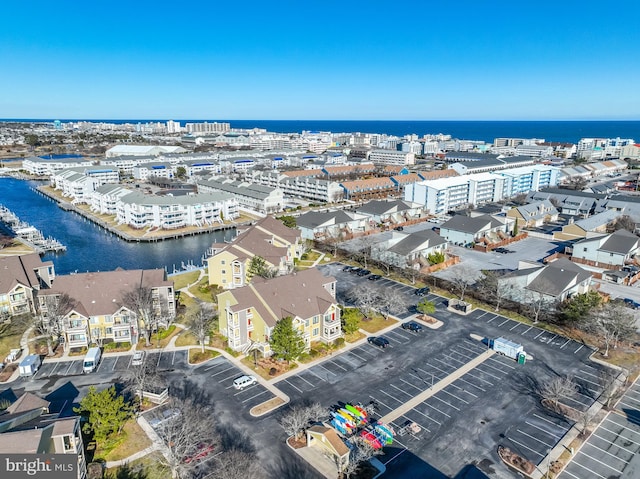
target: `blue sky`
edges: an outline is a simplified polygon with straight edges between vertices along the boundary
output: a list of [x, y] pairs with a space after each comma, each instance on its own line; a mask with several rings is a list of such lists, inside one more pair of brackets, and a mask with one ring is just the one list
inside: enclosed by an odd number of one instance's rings
[[640, 119], [640, 36], [635, 21], [640, 15], [640, 1], [601, 2], [565, 0], [525, 2], [511, 1], [348, 1], [209, 1], [190, 3], [139, 0], [135, 2], [116, 0], [108, 2], [39, 1], [3, 2], [0, 18], [0, 118], [310, 119], [417, 120]]

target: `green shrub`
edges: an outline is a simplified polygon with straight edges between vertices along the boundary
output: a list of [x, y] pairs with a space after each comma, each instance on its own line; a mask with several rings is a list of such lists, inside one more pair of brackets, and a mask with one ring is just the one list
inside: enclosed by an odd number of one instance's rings
[[426, 257], [430, 264], [439, 264], [445, 261], [445, 254], [442, 252], [436, 252], [432, 254], [430, 254]]
[[158, 332], [154, 333], [154, 336], [160, 340], [164, 339], [171, 335], [175, 329], [176, 328], [175, 324], [168, 327], [170, 328], [164, 329], [159, 329]]

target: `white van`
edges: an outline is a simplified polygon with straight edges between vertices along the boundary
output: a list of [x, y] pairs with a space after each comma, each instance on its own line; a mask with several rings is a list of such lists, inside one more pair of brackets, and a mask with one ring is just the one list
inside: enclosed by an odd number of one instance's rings
[[233, 387], [240, 390], [252, 385], [256, 383], [257, 382], [257, 378], [253, 376], [245, 375], [243, 375], [233, 381]]
[[101, 358], [101, 351], [99, 347], [90, 348], [85, 356], [83, 363], [83, 373], [90, 373], [94, 371], [97, 367]]

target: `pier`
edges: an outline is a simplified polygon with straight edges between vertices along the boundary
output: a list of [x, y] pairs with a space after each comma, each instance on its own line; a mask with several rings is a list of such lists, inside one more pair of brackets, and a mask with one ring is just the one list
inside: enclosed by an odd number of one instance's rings
[[45, 238], [43, 234], [38, 229], [23, 221], [7, 208], [0, 204], [0, 225], [11, 235], [19, 239], [38, 253], [43, 254], [47, 252], [64, 252], [67, 248], [54, 238], [50, 237]]

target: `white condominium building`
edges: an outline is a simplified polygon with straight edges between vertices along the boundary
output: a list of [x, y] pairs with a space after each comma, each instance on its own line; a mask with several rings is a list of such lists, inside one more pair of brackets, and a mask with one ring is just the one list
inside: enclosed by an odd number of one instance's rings
[[49, 176], [62, 170], [74, 167], [85, 167], [92, 166], [92, 161], [84, 158], [74, 158], [51, 160], [33, 156], [23, 160], [23, 168], [31, 174], [41, 176]]
[[64, 197], [71, 198], [73, 203], [90, 203], [91, 193], [104, 184], [117, 184], [119, 181], [119, 173], [117, 169], [99, 166], [91, 166], [87, 167], [69, 168], [53, 174], [50, 178], [50, 185], [57, 190], [61, 190]]
[[377, 165], [411, 165], [415, 164], [415, 153], [402, 151], [382, 149], [373, 149], [369, 155], [369, 161]]
[[557, 184], [558, 172], [557, 168], [543, 165], [509, 169], [486, 173], [482, 173], [418, 182], [405, 186], [404, 200], [422, 204], [432, 214], [441, 214], [453, 209], [461, 208], [470, 205], [476, 206], [484, 203], [499, 201], [519, 194], [537, 190]]

